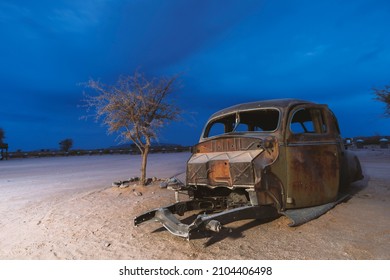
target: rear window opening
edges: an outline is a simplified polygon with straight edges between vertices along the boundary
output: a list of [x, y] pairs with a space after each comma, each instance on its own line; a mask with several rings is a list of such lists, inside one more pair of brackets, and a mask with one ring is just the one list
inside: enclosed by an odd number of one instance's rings
[[280, 112], [276, 109], [263, 109], [259, 110], [255, 110], [239, 112], [233, 113], [212, 121], [207, 124], [203, 137], [205, 138], [212, 137], [229, 133], [261, 132], [268, 132], [275, 131], [278, 127], [279, 122], [279, 118]]
[[324, 120], [321, 110], [309, 108], [310, 109], [303, 108], [295, 112], [293, 116], [290, 124], [290, 128], [291, 132], [295, 134], [310, 133], [314, 133], [319, 134], [327, 132], [327, 127]]

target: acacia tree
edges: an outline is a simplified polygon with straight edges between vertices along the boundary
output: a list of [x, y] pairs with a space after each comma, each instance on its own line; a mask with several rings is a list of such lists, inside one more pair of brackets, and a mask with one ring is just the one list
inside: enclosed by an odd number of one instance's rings
[[5, 137], [5, 133], [3, 129], [1, 127], [0, 129], [0, 144], [3, 144], [3, 141]]
[[97, 95], [91, 95], [85, 94], [85, 106], [89, 112], [91, 109], [96, 120], [100, 120], [104, 125], [108, 127], [108, 133], [118, 133], [119, 137], [122, 142], [132, 142], [136, 145], [142, 156], [140, 183], [146, 185], [146, 174], [147, 160], [151, 145], [153, 139], [157, 139], [158, 130], [170, 122], [178, 119], [181, 111], [178, 107], [169, 101], [168, 98], [174, 91], [174, 85], [178, 76], [155, 78], [149, 79], [142, 73], [136, 72], [132, 75], [120, 76], [114, 85], [109, 85], [102, 83], [98, 80], [91, 79], [83, 85], [97, 92]]
[[[1, 127], [0, 130], [0, 160], [7, 159], [8, 159], [8, 144], [7, 144], [3, 142], [5, 137], [5, 133], [3, 129]], [[5, 149], [5, 154], [4, 152]]]
[[373, 89], [375, 97], [374, 99], [385, 103], [385, 116], [390, 117], [390, 85], [386, 85], [383, 89], [379, 89], [375, 88]]
[[69, 138], [68, 138], [66, 139], [65, 139], [60, 142], [59, 141], [60, 148], [62, 151], [67, 152], [72, 148], [73, 144], [73, 140]]

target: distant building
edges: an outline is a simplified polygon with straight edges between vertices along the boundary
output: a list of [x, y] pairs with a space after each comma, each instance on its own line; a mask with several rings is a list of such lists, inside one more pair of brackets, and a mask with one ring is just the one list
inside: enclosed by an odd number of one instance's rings
[[356, 147], [359, 149], [363, 149], [364, 147], [364, 140], [363, 139], [360, 139], [356, 140]]
[[380, 145], [380, 149], [381, 148], [387, 149], [388, 147], [389, 140], [385, 138], [381, 138], [379, 141]]

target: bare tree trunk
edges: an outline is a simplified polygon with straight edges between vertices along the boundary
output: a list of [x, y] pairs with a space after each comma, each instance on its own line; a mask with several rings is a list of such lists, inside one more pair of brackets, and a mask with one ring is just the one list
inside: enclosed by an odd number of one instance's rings
[[143, 186], [145, 186], [147, 181], [146, 174], [147, 160], [149, 152], [150, 146], [150, 141], [147, 141], [147, 142], [144, 147], [144, 149], [142, 153], [142, 157], [141, 172], [141, 176], [140, 181]]

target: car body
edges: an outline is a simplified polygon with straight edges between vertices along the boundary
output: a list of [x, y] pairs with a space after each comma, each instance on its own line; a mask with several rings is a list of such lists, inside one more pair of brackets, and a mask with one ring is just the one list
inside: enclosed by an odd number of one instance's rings
[[[148, 219], [154, 219], [163, 223], [166, 228], [176, 235], [187, 237], [192, 228], [177, 231], [177, 224], [183, 225], [171, 215], [198, 209], [210, 209], [219, 213], [211, 218], [202, 215], [195, 223], [197, 229], [200, 224], [207, 225], [216, 231], [222, 227], [218, 219], [229, 214], [236, 219], [251, 217], [257, 218], [263, 215], [263, 210], [273, 208], [277, 213], [289, 216], [295, 225], [319, 216], [339, 202], [341, 195], [351, 183], [363, 178], [359, 160], [344, 144], [336, 117], [327, 105], [294, 99], [276, 99], [235, 105], [217, 112], [210, 117], [203, 130], [198, 144], [192, 148], [192, 155], [187, 163], [186, 180], [180, 190], [186, 190], [191, 198], [189, 202], [179, 202], [173, 206], [152, 210], [150, 214], [136, 219], [136, 224]], [[313, 209], [313, 213], [306, 217], [294, 209]]]
[[226, 188], [237, 196], [245, 195], [252, 205], [258, 204], [262, 205], [273, 204], [280, 210], [315, 206], [334, 201], [342, 190], [352, 182], [363, 178], [358, 158], [344, 146], [337, 120], [328, 106], [295, 99], [281, 99], [241, 104], [220, 111], [212, 115], [205, 126], [198, 144], [194, 147], [192, 156], [187, 165], [187, 176], [186, 185], [197, 189], [202, 188], [202, 196], [212, 193], [225, 193]]

